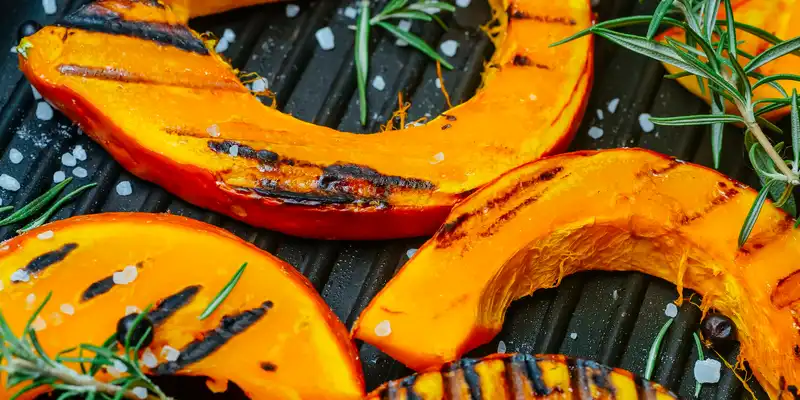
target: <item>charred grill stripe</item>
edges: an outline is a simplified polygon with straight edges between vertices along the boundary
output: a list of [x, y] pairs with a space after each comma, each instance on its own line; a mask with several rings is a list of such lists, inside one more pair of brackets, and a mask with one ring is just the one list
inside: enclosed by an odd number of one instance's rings
[[482, 399], [480, 378], [475, 369], [476, 360], [472, 359], [462, 359], [462, 360], [451, 365], [451, 371], [454, 372], [459, 369], [461, 370], [470, 392], [471, 399], [476, 400]]
[[157, 366], [154, 370], [156, 375], [171, 375], [176, 373], [187, 366], [200, 361], [221, 348], [231, 339], [237, 335], [242, 333], [263, 318], [273, 306], [272, 301], [266, 301], [259, 307], [236, 314], [232, 316], [224, 316], [216, 328], [202, 334], [202, 339], [194, 340], [182, 349], [180, 355], [177, 360], [164, 363]]
[[521, 375], [520, 371], [524, 371], [524, 369], [514, 357], [517, 355], [504, 359], [506, 379], [509, 385], [510, 397], [514, 399], [520, 399], [525, 398], [526, 394], [525, 390], [525, 386], [521, 379]]
[[658, 398], [652, 383], [641, 377], [634, 377], [633, 379], [637, 388], [638, 398], [648, 400]]
[[529, 198], [502, 215], [485, 230], [478, 234], [482, 237], [487, 237], [492, 235], [497, 232], [500, 227], [509, 221], [515, 216], [523, 209], [531, 204], [535, 203], [537, 201], [541, 198], [541, 195], [536, 195]]
[[78, 243], [67, 243], [60, 248], [40, 255], [29, 262], [23, 269], [30, 274], [38, 273], [51, 266], [52, 265], [62, 261], [74, 250], [78, 247]]
[[237, 155], [244, 158], [256, 160], [265, 164], [271, 164], [278, 161], [279, 157], [277, 153], [272, 152], [268, 150], [256, 150], [251, 147], [235, 141], [226, 140], [224, 141], [216, 141], [210, 140], [208, 143], [208, 147], [213, 151], [217, 153], [230, 154], [230, 150], [233, 145], [237, 146]]
[[389, 400], [400, 399], [399, 395], [398, 386], [396, 381], [390, 381], [387, 387], [387, 391], [386, 389], [383, 393], [382, 399], [384, 397]]
[[403, 188], [417, 190], [434, 190], [436, 187], [432, 182], [422, 179], [402, 177], [400, 176], [384, 175], [376, 170], [366, 166], [355, 164], [334, 164], [324, 168], [323, 174], [319, 182], [320, 188], [332, 188], [350, 179], [359, 180], [363, 180], [373, 185], [384, 189]]
[[519, 54], [514, 56], [512, 63], [516, 66], [533, 66], [540, 69], [545, 69], [549, 70], [551, 68], [548, 66], [543, 64], [535, 63], [528, 57], [524, 55]]
[[191, 302], [202, 287], [201, 285], [193, 285], [185, 288], [177, 293], [166, 298], [158, 302], [156, 308], [149, 313], [149, 316], [154, 325], [159, 325], [176, 312]]
[[579, 393], [578, 398], [584, 399], [588, 399], [592, 398], [588, 377], [586, 371], [586, 365], [584, 360], [573, 358], [567, 358], [567, 365], [570, 377], [570, 385], [572, 393]]
[[569, 26], [573, 26], [577, 24], [577, 21], [575, 19], [566, 17], [558, 17], [535, 15], [529, 13], [525, 11], [518, 10], [512, 6], [509, 13], [510, 19], [515, 20], [533, 20], [537, 22], [545, 23], [550, 24], [557, 24]]
[[578, 80], [576, 81], [574, 85], [570, 90], [571, 95], [569, 101], [565, 102], [564, 104], [552, 120], [550, 126], [554, 126], [557, 122], [561, 120], [561, 116], [568, 108], [570, 104], [574, 104], [573, 102], [576, 96], [580, 96], [580, 92], [578, 89], [579, 85], [581, 85], [585, 79], [590, 81], [589, 72], [592, 67], [591, 61], [587, 60], [584, 64]]
[[[553, 392], [546, 384], [543, 379], [543, 374], [538, 364], [539, 359], [529, 355], [522, 355], [522, 360], [521, 361], [525, 367], [523, 370], [526, 374], [526, 378], [530, 381], [531, 386], [537, 396], [548, 396]], [[519, 357], [515, 355], [514, 357]]]
[[593, 384], [599, 389], [608, 393], [609, 396], [614, 397], [616, 393], [616, 389], [611, 382], [609, 376], [611, 369], [594, 361], [586, 360], [584, 365], [588, 368], [591, 369], [593, 373], [591, 377]]
[[252, 189], [259, 195], [276, 199], [281, 201], [285, 204], [311, 206], [334, 205], [343, 205], [356, 203], [356, 198], [352, 196], [339, 194], [302, 193], [297, 192], [293, 192], [275, 189], [259, 188]]
[[270, 372], [274, 372], [277, 370], [277, 366], [274, 364], [270, 362], [261, 362], [260, 364], [260, 368], [265, 371]]
[[407, 400], [423, 400], [421, 396], [415, 391], [415, 385], [417, 376], [418, 375], [414, 374], [403, 379], [401, 386], [406, 389], [406, 396]]
[[665, 174], [671, 171], [676, 168], [682, 164], [673, 158], [671, 158], [669, 163], [666, 166], [658, 168], [649, 168], [646, 170], [638, 172], [636, 175], [637, 178], [643, 178], [651, 176], [656, 176]]
[[[61, 64], [56, 68], [60, 73], [67, 76], [77, 76], [83, 78], [87, 78], [119, 82], [178, 87], [197, 89], [222, 90], [238, 92], [242, 92], [246, 91], [238, 81], [226, 80], [202, 81], [182, 79], [176, 79], [172, 81], [160, 80], [155, 80], [150, 77], [135, 73], [122, 69], [111, 67], [101, 67], [87, 66], [72, 64]], [[165, 129], [168, 133], [181, 134], [180, 129], [170, 128]], [[201, 137], [207, 137], [208, 133], [204, 133]]]
[[109, 292], [115, 285], [113, 281], [113, 276], [109, 276], [99, 281], [92, 283], [82, 294], [81, 298], [81, 302], [85, 302], [105, 293]]
[[86, 31], [125, 36], [154, 42], [163, 45], [171, 46], [179, 49], [202, 55], [208, 55], [209, 51], [201, 39], [194, 36], [190, 29], [182, 25], [174, 25], [165, 23], [141, 21], [127, 21], [119, 14], [96, 4], [89, 4], [62, 19], [56, 25], [61, 27], [81, 29]]
[[692, 215], [686, 215], [682, 217], [680, 223], [683, 225], [687, 225], [694, 221], [704, 217], [715, 209], [725, 204], [740, 194], [740, 190], [732, 188], [724, 192], [723, 194], [716, 197], [701, 211]]

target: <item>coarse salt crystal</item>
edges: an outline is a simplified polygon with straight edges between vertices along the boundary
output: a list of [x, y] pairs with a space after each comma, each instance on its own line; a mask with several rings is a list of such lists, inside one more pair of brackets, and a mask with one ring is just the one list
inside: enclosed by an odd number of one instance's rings
[[2, 174], [0, 177], [0, 188], [10, 191], [18, 191], [21, 187], [19, 182], [14, 178], [6, 174]]
[[576, 340], [578, 336], [577, 333], [573, 332], [570, 334], [570, 338], [574, 340]]
[[228, 50], [230, 44], [228, 40], [223, 37], [217, 43], [215, 47], [215, 52], [219, 53], [223, 53], [227, 50]]
[[22, 161], [24, 157], [22, 153], [16, 149], [12, 147], [9, 151], [9, 160], [14, 164], [18, 164]]
[[699, 383], [715, 383], [719, 382], [721, 373], [721, 363], [714, 359], [697, 360], [693, 370], [695, 379]]
[[238, 156], [239, 150], [239, 146], [237, 145], [231, 145], [228, 151], [230, 155], [234, 157]]
[[57, 11], [57, 7], [56, 0], [42, 0], [42, 4], [44, 9], [45, 14], [50, 15], [56, 14]]
[[618, 290], [615, 289], [612, 294], [612, 296], [615, 301], [618, 300], [619, 296]]
[[77, 177], [80, 178], [84, 178], [88, 176], [88, 174], [87, 170], [81, 167], [77, 167], [73, 169], [72, 174]]
[[407, 32], [409, 32], [412, 25], [412, 22], [409, 20], [401, 20], [400, 22], [399, 20], [397, 27], [401, 30]]
[[120, 285], [124, 285], [133, 282], [137, 278], [138, 274], [138, 269], [134, 266], [126, 266], [122, 271], [114, 272], [112, 276], [112, 280], [114, 284]]
[[138, 307], [128, 305], [130, 306], [126, 306], [125, 313], [125, 315], [137, 314], [141, 311]]
[[60, 311], [64, 314], [72, 316], [73, 315], [74, 315], [75, 310], [73, 305], [64, 303], [60, 307]]
[[118, 371], [122, 373], [127, 372], [128, 370], [127, 366], [122, 361], [114, 359], [113, 362], [113, 367]]
[[433, 160], [430, 161], [430, 164], [437, 164], [443, 161], [445, 157], [444, 156], [443, 152], [439, 152], [433, 156]]
[[28, 282], [30, 279], [30, 275], [26, 270], [22, 269], [19, 269], [12, 273], [10, 277], [10, 281], [13, 283], [20, 282]]
[[142, 399], [146, 399], [148, 394], [148, 392], [146, 388], [142, 387], [136, 387], [131, 390], [131, 391], [137, 398]]
[[59, 183], [65, 180], [66, 178], [66, 174], [62, 171], [56, 171], [53, 176], [53, 179], [54, 183]]
[[441, 42], [440, 48], [443, 54], [449, 57], [453, 57], [456, 53], [459, 46], [458, 42], [454, 40], [447, 40], [442, 43]]
[[40, 93], [35, 87], [31, 85], [31, 89], [35, 100], [40, 100], [42, 99], [42, 95]]
[[50, 239], [54, 237], [54, 232], [51, 230], [49, 230], [38, 234], [37, 237], [37, 238], [41, 240], [45, 240]]
[[51, 106], [47, 102], [41, 101], [37, 103], [36, 111], [35, 113], [37, 118], [40, 120], [48, 121], [52, 119], [54, 115], [54, 112]]
[[344, 10], [344, 14], [347, 18], [354, 19], [356, 18], [358, 13], [357, 9], [347, 6]]
[[597, 116], [597, 118], [602, 121], [604, 118], [604, 114], [602, 109], [598, 109], [596, 110]]
[[469, 7], [470, 3], [471, 5], [471, 0], [456, 0], [456, 2], [455, 2], [458, 7], [464, 8]]
[[209, 135], [213, 137], [219, 137], [221, 134], [220, 128], [217, 124], [213, 124], [206, 130]]
[[252, 91], [257, 92], [263, 92], [268, 89], [268, 83], [266, 79], [264, 78], [260, 78], [252, 82]]
[[73, 167], [77, 165], [77, 161], [75, 157], [70, 153], [64, 153], [61, 158], [61, 161], [63, 165], [69, 167]]
[[383, 91], [384, 90], [386, 85], [384, 80], [382, 76], [378, 75], [372, 80], [372, 85], [375, 89], [379, 91]]
[[236, 34], [232, 29], [228, 28], [226, 28], [223, 32], [222, 38], [226, 40], [230, 43], [234, 43], [236, 40]]
[[29, 305], [33, 304], [36, 300], [36, 296], [34, 293], [30, 293], [26, 298], [26, 303]]
[[18, 50], [17, 52], [17, 48], [16, 46], [12, 46], [10, 49], [10, 52], [14, 54], [17, 54]]
[[407, 250], [406, 254], [409, 259], [413, 257], [416, 253], [419, 250], [415, 248], [412, 248]]
[[650, 120], [651, 115], [647, 113], [643, 113], [638, 118], [640, 126], [645, 133], [649, 133], [653, 131], [655, 127], [654, 123]]
[[158, 362], [157, 358], [153, 352], [148, 348], [144, 350], [144, 351], [141, 358], [142, 364], [149, 368], [153, 368], [157, 366]]
[[614, 98], [608, 103], [607, 108], [609, 112], [613, 114], [616, 110], [620, 101], [619, 98]]
[[376, 326], [374, 330], [375, 334], [379, 337], [384, 337], [389, 336], [392, 332], [390, 323], [388, 320], [384, 320], [379, 323]]
[[76, 145], [72, 152], [73, 155], [75, 159], [81, 161], [85, 161], [87, 158], [87, 153], [83, 147], [82, 145]]
[[596, 127], [590, 127], [588, 131], [588, 135], [592, 138], [594, 139], [598, 139], [602, 137], [604, 133], [603, 129]]
[[674, 318], [678, 315], [678, 310], [677, 306], [673, 303], [668, 303], [666, 306], [664, 313], [670, 318]]
[[1, 292], [4, 288], [4, 284], [2, 280], [0, 280], [0, 290]]
[[172, 362], [177, 360], [181, 354], [180, 351], [168, 345], [164, 345], [160, 353], [162, 357], [163, 357], [168, 361]]
[[285, 12], [286, 12], [286, 16], [289, 18], [293, 18], [297, 16], [298, 15], [300, 11], [300, 7], [298, 5], [292, 4], [287, 4]]
[[535, 94], [531, 94], [530, 93], [529, 98], [531, 101], [535, 101], [537, 100], [537, 96]]
[[323, 50], [332, 50], [335, 46], [335, 40], [333, 32], [330, 27], [325, 27], [316, 31], [315, 36], [320, 46]]
[[500, 340], [498, 343], [497, 352], [498, 353], [502, 354], [506, 352], [508, 350], [504, 341]]
[[441, 84], [441, 80], [438, 78], [436, 78], [435, 81], [435, 85], [437, 89], [441, 89], [442, 85]]
[[47, 326], [46, 322], [41, 316], [37, 316], [36, 318], [31, 325], [31, 326], [34, 330], [38, 332], [44, 330]]
[[120, 182], [116, 185], [116, 191], [118, 195], [123, 196], [128, 196], [132, 194], [133, 190], [130, 181], [125, 180]]

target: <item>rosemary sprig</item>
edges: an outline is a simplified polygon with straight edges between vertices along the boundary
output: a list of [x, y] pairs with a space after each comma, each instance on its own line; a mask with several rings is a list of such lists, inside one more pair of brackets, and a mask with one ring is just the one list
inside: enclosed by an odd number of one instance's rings
[[[51, 203], [73, 179], [70, 177], [51, 188], [43, 194], [5, 218], [0, 219], [0, 227], [14, 224], [28, 219], [34, 216]], [[97, 185], [96, 182], [79, 187], [54, 203], [42, 214], [19, 230], [20, 233], [24, 232], [42, 225], [56, 212], [65, 204], [73, 199], [83, 192]], [[10, 211], [14, 208], [13, 206], [1, 207], [0, 212]]]
[[[764, 188], [757, 197], [740, 230], [738, 244], [741, 248], [746, 242], [768, 197], [772, 197], [776, 205], [796, 216], [792, 190], [800, 184], [800, 115], [796, 93], [789, 94], [780, 86], [780, 81], [800, 81], [800, 75], [793, 74], [765, 75], [758, 72], [759, 68], [789, 54], [800, 55], [800, 37], [782, 40], [760, 28], [735, 21], [731, 0], [662, 0], [653, 15], [628, 17], [602, 22], [552, 45], [558, 45], [589, 34], [594, 34], [637, 53], [683, 69], [684, 73], [672, 74], [671, 78], [695, 75], [702, 92], [708, 89], [711, 99], [711, 113], [707, 115], [692, 115], [664, 118], [651, 118], [652, 123], [675, 126], [696, 125], [710, 125], [714, 166], [719, 168], [723, 142], [723, 125], [732, 123], [744, 125], [747, 148], [754, 168]], [[779, 110], [791, 107], [791, 157], [784, 159], [779, 150], [780, 144], [775, 145], [765, 133], [765, 129], [781, 133], [780, 129], [762, 117], [768, 112]], [[737, 31], [749, 33], [772, 45], [755, 57], [738, 47], [742, 44], [737, 39]], [[676, 27], [684, 31], [686, 44], [668, 37], [664, 43], [652, 39], [661, 25]], [[782, 97], [756, 100], [754, 90], [765, 83], [775, 88]], [[646, 36], [631, 35], [612, 30], [638, 24], [649, 24]], [[725, 114], [725, 102], [732, 105], [738, 115]], [[717, 20], [717, 12], [723, 5], [726, 12], [726, 20]], [[672, 18], [667, 14], [678, 14], [682, 19]]]
[[369, 0], [361, 0], [359, 7], [359, 15], [357, 20], [354, 57], [356, 68], [360, 108], [360, 121], [362, 125], [366, 125], [367, 109], [366, 89], [367, 85], [369, 62], [369, 43], [370, 31], [373, 26], [378, 26], [389, 32], [398, 39], [404, 41], [449, 69], [454, 68], [421, 38], [413, 33], [408, 32], [389, 22], [393, 19], [402, 19], [419, 20], [427, 22], [435, 20], [441, 25], [445, 25], [435, 14], [440, 11], [455, 12], [455, 6], [446, 2], [423, 0], [408, 5], [408, 0], [390, 0], [380, 12], [371, 17]]
[[[5, 387], [9, 389], [21, 386], [9, 399], [14, 400], [27, 393], [45, 388], [59, 391], [59, 400], [77, 397], [91, 399], [114, 400], [124, 399], [137, 400], [144, 398], [151, 399], [170, 400], [142, 371], [139, 365], [138, 354], [142, 341], [131, 347], [130, 334], [124, 345], [121, 355], [116, 353], [110, 345], [98, 346], [82, 344], [75, 348], [63, 350], [52, 358], [45, 352], [38, 339], [33, 325], [52, 296], [51, 291], [30, 317], [21, 336], [16, 336], [0, 310], [0, 370], [6, 373]], [[101, 368], [123, 364], [127, 373], [110, 382], [105, 382], [94, 377]], [[69, 368], [65, 363], [79, 363], [81, 373]], [[140, 318], [134, 322], [131, 332], [135, 330]], [[71, 357], [66, 354], [77, 352], [77, 357]], [[87, 364], [91, 366], [91, 371], [87, 373]]]
[[232, 291], [240, 279], [248, 264], [246, 261], [237, 271], [232, 278], [215, 297], [198, 318], [199, 320], [203, 320], [209, 317], [228, 296]]
[[650, 380], [653, 372], [655, 368], [660, 350], [661, 344], [666, 333], [674, 321], [674, 318], [669, 318], [665, 324], [663, 325], [651, 346], [649, 351], [645, 369], [644, 378]]

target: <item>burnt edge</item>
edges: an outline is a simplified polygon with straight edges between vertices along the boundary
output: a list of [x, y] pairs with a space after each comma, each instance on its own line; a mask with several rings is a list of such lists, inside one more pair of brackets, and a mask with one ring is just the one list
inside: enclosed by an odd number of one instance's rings
[[180, 309], [187, 305], [191, 302], [202, 287], [201, 285], [193, 285], [185, 288], [178, 292], [159, 301], [154, 310], [150, 311], [148, 315], [154, 325], [158, 325], [162, 323]]
[[533, 62], [527, 55], [518, 54], [513, 57], [512, 61], [513, 65], [518, 66], [533, 66], [540, 69], [545, 69], [549, 71], [550, 67], [546, 65]]
[[613, 370], [609, 367], [592, 360], [584, 360], [584, 366], [592, 370], [593, 373], [590, 378], [592, 383], [599, 389], [607, 391], [612, 396], [616, 397], [616, 389], [610, 380], [609, 375]]
[[[770, 300], [774, 305], [780, 309], [782, 309], [800, 300], [800, 298], [795, 298], [794, 301], [787, 302], [777, 302], [776, 295], [781, 291], [781, 287], [789, 281], [792, 280], [800, 280], [800, 270], [797, 270], [792, 273], [780, 279], [777, 283], [770, 296]], [[800, 358], [800, 353], [799, 353], [796, 348], [795, 352]]]
[[61, 27], [79, 29], [92, 32], [124, 36], [150, 41], [163, 45], [171, 46], [186, 51], [202, 55], [209, 55], [209, 51], [201, 39], [194, 36], [186, 26], [155, 22], [137, 21], [128, 21], [120, 14], [105, 8], [97, 4], [89, 4], [58, 21], [55, 25]]
[[517, 9], [515, 4], [511, 4], [508, 9], [507, 13], [511, 20], [532, 20], [538, 22], [550, 24], [557, 24], [569, 26], [575, 26], [577, 23], [576, 19], [564, 17], [553, 17], [546, 15], [544, 16], [532, 14], [528, 12]]
[[177, 360], [160, 364], [152, 370], [157, 375], [170, 375], [176, 373], [188, 365], [193, 364], [202, 360], [222, 347], [233, 337], [243, 332], [262, 319], [273, 306], [272, 301], [265, 301], [259, 307], [241, 312], [232, 316], [224, 316], [217, 327], [199, 335], [203, 339], [197, 339], [191, 342], [183, 348]]
[[328, 189], [335, 189], [338, 184], [348, 179], [363, 180], [377, 187], [388, 190], [395, 187], [417, 190], [432, 190], [437, 187], [430, 181], [414, 178], [409, 178], [392, 175], [385, 175], [372, 168], [366, 166], [355, 164], [334, 164], [324, 168], [323, 173], [319, 181], [319, 186]]
[[23, 269], [25, 271], [30, 274], [38, 273], [55, 264], [62, 261], [73, 251], [78, 248], [78, 243], [66, 243], [59, 249], [44, 253], [36, 257], [27, 264]]
[[516, 354], [505, 360], [507, 369], [516, 369], [527, 379], [536, 396], [542, 397], [549, 396], [554, 391], [549, 387], [547, 386], [543, 379], [543, 374], [538, 364], [539, 358], [526, 354]]
[[210, 140], [208, 142], [208, 146], [212, 151], [219, 153], [230, 154], [230, 150], [233, 146], [237, 146], [238, 149], [237, 156], [258, 161], [262, 163], [270, 164], [276, 162], [279, 158], [278, 154], [265, 149], [257, 150], [251, 147], [232, 140], [216, 141]]
[[479, 400], [483, 398], [481, 388], [480, 377], [474, 367], [482, 360], [478, 360], [466, 358], [467, 359], [462, 359], [454, 363], [450, 364], [450, 372], [455, 376], [458, 371], [461, 371], [470, 393], [470, 397], [474, 400]]

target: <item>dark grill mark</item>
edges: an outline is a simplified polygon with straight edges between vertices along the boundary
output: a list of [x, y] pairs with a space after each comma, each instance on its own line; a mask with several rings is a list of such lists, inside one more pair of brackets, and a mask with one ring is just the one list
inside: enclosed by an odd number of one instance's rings
[[551, 395], [552, 391], [544, 382], [542, 372], [539, 367], [537, 358], [526, 354], [516, 354], [510, 358], [510, 364], [521, 372], [528, 381], [536, 396], [542, 397]]
[[570, 377], [570, 385], [572, 393], [578, 393], [578, 398], [584, 399], [588, 399], [592, 398], [591, 391], [589, 387], [589, 382], [586, 370], [585, 360], [572, 358], [567, 358], [567, 365]]
[[270, 372], [274, 372], [277, 370], [277, 366], [274, 364], [270, 362], [264, 362], [260, 363], [260, 368], [265, 371]]
[[719, 206], [723, 205], [740, 194], [739, 190], [732, 188], [724, 192], [725, 193], [716, 197], [701, 211], [692, 215], [684, 215], [681, 219], [680, 223], [683, 225], [687, 225], [696, 220], [702, 218]]
[[576, 20], [572, 18], [562, 17], [543, 16], [539, 15], [533, 15], [527, 12], [515, 9], [511, 9], [513, 10], [509, 10], [509, 15], [512, 20], [533, 20], [539, 22], [551, 24], [558, 24], [562, 25], [573, 26], [577, 24]]
[[451, 364], [451, 372], [455, 373], [459, 369], [461, 370], [470, 392], [470, 395], [473, 400], [478, 400], [482, 398], [480, 378], [475, 369], [476, 360], [470, 359], [462, 359], [461, 361]]
[[179, 292], [164, 299], [158, 302], [156, 308], [149, 312], [148, 316], [155, 325], [158, 325], [171, 316], [180, 309], [190, 303], [202, 287], [201, 285], [195, 285], [193, 286], [188, 286]]
[[237, 156], [258, 161], [265, 164], [270, 164], [276, 162], [279, 158], [278, 154], [267, 150], [256, 150], [249, 146], [233, 141], [226, 140], [224, 141], [216, 141], [210, 140], [208, 143], [208, 147], [214, 152], [219, 153], [230, 154], [231, 147], [235, 145], [238, 146], [238, 152]]
[[774, 305], [780, 309], [782, 309], [794, 303], [800, 298], [800, 294], [797, 293], [797, 288], [800, 287], [800, 269], [787, 276], [779, 280], [776, 286], [772, 291], [770, 300]]
[[346, 185], [348, 180], [358, 180], [365, 181], [373, 186], [387, 190], [394, 188], [401, 188], [417, 190], [433, 190], [436, 186], [430, 181], [414, 178], [408, 178], [399, 176], [385, 175], [369, 167], [355, 164], [334, 164], [324, 168], [323, 174], [320, 178], [319, 183], [320, 188], [331, 190], [342, 190], [342, 185]]
[[452, 125], [450, 124], [447, 124], [443, 125], [441, 129], [444, 130], [446, 130], [452, 127]]
[[421, 396], [415, 391], [415, 385], [417, 376], [416, 374], [407, 377], [402, 380], [401, 386], [406, 389], [406, 400], [423, 400]]
[[52, 265], [62, 261], [67, 255], [78, 247], [78, 243], [69, 243], [56, 250], [51, 251], [38, 256], [29, 262], [23, 269], [30, 274], [38, 273]]
[[443, 115], [446, 120], [453, 122], [457, 120], [458, 119], [454, 116], [450, 115]]
[[187, 51], [208, 56], [209, 52], [202, 40], [194, 36], [188, 28], [182, 25], [174, 25], [163, 23], [125, 20], [121, 15], [96, 4], [89, 4], [62, 19], [55, 25], [68, 28], [75, 28], [93, 32], [132, 37], [178, 48]]
[[591, 379], [593, 384], [599, 389], [605, 391], [615, 397], [616, 391], [609, 378], [610, 369], [594, 361], [589, 360], [585, 360], [584, 365], [590, 369], [591, 369], [592, 373]]
[[[492, 235], [497, 232], [498, 229], [514, 217], [523, 209], [539, 200], [541, 196], [533, 196], [527, 199], [520, 204], [516, 206], [512, 209], [502, 215], [485, 230], [478, 234], [482, 237], [487, 237]], [[542, 192], [543, 194], [546, 190]]]
[[272, 301], [265, 301], [260, 307], [244, 311], [236, 315], [223, 317], [217, 328], [202, 334], [202, 339], [194, 340], [182, 349], [180, 355], [176, 361], [167, 362], [159, 365], [154, 369], [155, 375], [171, 375], [176, 373], [186, 366], [200, 361], [216, 351], [226, 344], [230, 339], [243, 332], [263, 318], [273, 306]]
[[638, 398], [648, 400], [653, 399], [657, 399], [657, 395], [652, 383], [643, 378], [639, 377], [634, 377], [634, 381], [637, 388]]
[[795, 345], [793, 348], [794, 353], [795, 357], [800, 358], [800, 345]]
[[334, 194], [301, 193], [261, 187], [253, 189], [259, 195], [272, 198], [279, 200], [285, 204], [292, 205], [316, 206], [329, 205], [343, 205], [356, 203], [355, 197], [347, 195]]
[[670, 171], [678, 167], [681, 163], [674, 159], [671, 159], [669, 163], [665, 166], [660, 168], [652, 168], [648, 170], [638, 172], [636, 175], [637, 178], [642, 178], [650, 176], [657, 176], [665, 174]]
[[113, 276], [109, 276], [99, 281], [92, 283], [83, 293], [81, 297], [81, 303], [92, 299], [93, 298], [106, 293], [110, 291], [115, 285], [113, 281]]
[[548, 66], [543, 64], [535, 63], [527, 56], [518, 54], [514, 56], [512, 63], [516, 66], [533, 66], [537, 68], [549, 70], [551, 68]]

